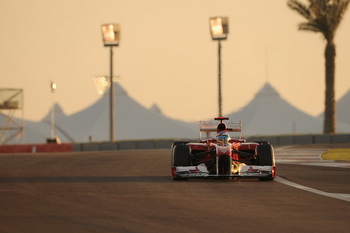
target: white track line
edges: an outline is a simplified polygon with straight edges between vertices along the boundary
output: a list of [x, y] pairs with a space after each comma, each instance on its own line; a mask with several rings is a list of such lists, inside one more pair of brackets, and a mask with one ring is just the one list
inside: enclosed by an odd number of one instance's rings
[[329, 193], [301, 185], [284, 179], [280, 177], [276, 177], [275, 180], [280, 183], [296, 188], [313, 193], [336, 199], [337, 199], [350, 202], [350, 194], [349, 194]]
[[[276, 156], [276, 162], [284, 164], [297, 164], [301, 165], [322, 166], [333, 167], [350, 168], [350, 163], [348, 162], [340, 163], [333, 161], [326, 160], [322, 160], [321, 157], [322, 153], [327, 150], [323, 148], [315, 149], [297, 149], [286, 147], [282, 147], [284, 148], [279, 148], [275, 150]], [[341, 200], [350, 202], [350, 194], [329, 193], [301, 185], [284, 179], [280, 177], [276, 177], [276, 181], [286, 185], [306, 191], [320, 195]]]

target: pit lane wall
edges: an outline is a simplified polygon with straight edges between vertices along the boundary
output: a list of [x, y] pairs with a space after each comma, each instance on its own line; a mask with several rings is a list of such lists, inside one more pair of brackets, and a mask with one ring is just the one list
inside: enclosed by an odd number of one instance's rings
[[149, 149], [170, 149], [173, 142], [176, 141], [193, 141], [195, 140], [182, 139], [178, 140], [172, 139], [167, 139], [165, 140], [137, 140], [110, 142], [94, 142], [86, 143], [74, 144], [74, 151], [103, 151], [124, 150], [128, 150]]
[[[133, 140], [127, 141], [105, 142], [74, 143], [72, 144], [69, 143], [55, 144], [50, 143], [46, 144], [35, 144], [13, 145], [4, 145], [0, 146], [0, 153], [24, 153], [57, 152], [89, 151], [102, 151], [125, 150], [150, 149], [169, 149], [174, 141], [190, 141], [195, 142], [199, 139], [194, 139], [190, 140], [186, 139], [160, 139], [158, 140]], [[248, 137], [246, 141], [268, 141], [274, 146], [300, 145], [317, 144], [331, 144], [350, 143], [350, 134], [336, 134], [334, 135], [297, 135], [275, 136], [258, 136]]]

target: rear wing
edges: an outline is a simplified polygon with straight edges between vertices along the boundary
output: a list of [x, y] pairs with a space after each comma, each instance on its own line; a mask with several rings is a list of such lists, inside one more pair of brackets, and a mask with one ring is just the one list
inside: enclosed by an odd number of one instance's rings
[[[216, 133], [211, 138], [214, 138], [217, 132], [218, 122], [216, 121], [200, 121], [200, 140], [204, 139], [203, 138], [203, 132], [206, 136], [206, 138], [210, 138], [210, 133], [211, 134]], [[237, 122], [231, 121], [225, 121], [226, 129], [225, 131], [228, 132], [239, 132], [239, 139], [243, 138], [242, 137], [242, 121]]]

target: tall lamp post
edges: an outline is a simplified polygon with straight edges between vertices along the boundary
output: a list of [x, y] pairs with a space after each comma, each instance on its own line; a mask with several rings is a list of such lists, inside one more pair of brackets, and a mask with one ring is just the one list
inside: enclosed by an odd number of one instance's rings
[[212, 38], [215, 42], [216, 39], [218, 42], [218, 113], [219, 117], [222, 117], [222, 104], [221, 75], [221, 41], [227, 39], [228, 31], [228, 17], [213, 17], [209, 19], [210, 30]]
[[54, 93], [57, 88], [57, 86], [55, 82], [51, 81], [50, 84], [50, 86], [52, 94], [52, 105], [51, 109], [50, 124], [51, 137], [47, 139], [47, 143], [51, 143], [60, 144], [60, 140], [56, 135], [55, 118], [55, 110], [54, 97]]
[[115, 125], [114, 102], [114, 95], [113, 74], [113, 47], [119, 45], [120, 35], [120, 25], [118, 24], [103, 24], [101, 27], [103, 41], [105, 47], [110, 47], [110, 78], [109, 76], [110, 82], [110, 141], [114, 141], [115, 139], [115, 135], [114, 131]]

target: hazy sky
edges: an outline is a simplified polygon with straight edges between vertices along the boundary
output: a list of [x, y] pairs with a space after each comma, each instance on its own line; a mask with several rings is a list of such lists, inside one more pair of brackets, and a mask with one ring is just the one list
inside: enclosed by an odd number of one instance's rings
[[[100, 25], [106, 23], [119, 23], [121, 27], [121, 40], [120, 47], [114, 49], [115, 56], [114, 73], [120, 77], [120, 83], [133, 98], [147, 108], [156, 102], [166, 116], [189, 121], [215, 117], [218, 111], [217, 102], [217, 43], [212, 41], [209, 32], [209, 16], [228, 16], [230, 35], [222, 44], [223, 112], [227, 114], [246, 105], [266, 81], [270, 82], [286, 100], [307, 113], [317, 115], [324, 110], [324, 52], [325, 42], [320, 34], [297, 30], [297, 24], [303, 21], [301, 17], [287, 7], [287, 0], [90, 0], [0, 0], [0, 23], [1, 27], [0, 48], [0, 88], [24, 88], [24, 113], [26, 119], [39, 120], [49, 111], [52, 101], [50, 81], [56, 82], [58, 87], [53, 97], [62, 107], [66, 114], [72, 114], [92, 104], [99, 98], [91, 78], [109, 73], [109, 49], [102, 46]], [[337, 48], [336, 65], [336, 98], [338, 99], [350, 90], [350, 15], [349, 9], [338, 30], [335, 40]]]

